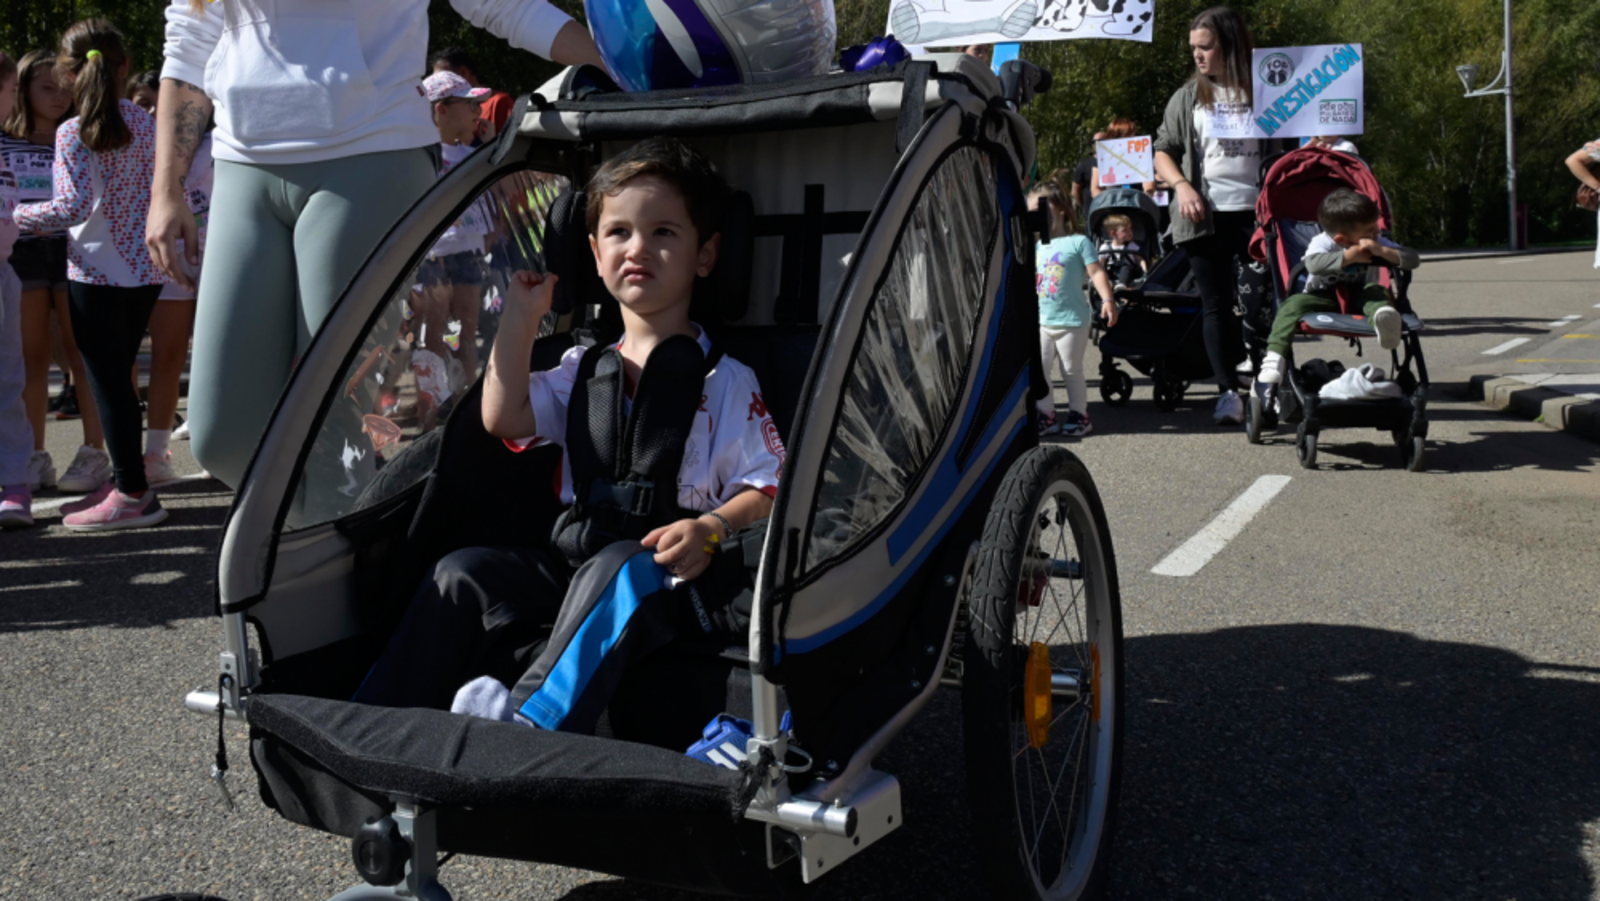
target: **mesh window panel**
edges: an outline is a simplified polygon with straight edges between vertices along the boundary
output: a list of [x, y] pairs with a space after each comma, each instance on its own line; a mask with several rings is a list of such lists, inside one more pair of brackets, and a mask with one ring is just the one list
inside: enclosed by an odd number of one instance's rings
[[923, 190], [902, 228], [896, 251], [872, 304], [844, 391], [837, 428], [831, 437], [806, 553], [806, 570], [841, 554], [890, 515], [913, 486], [913, 480], [937, 448], [967, 377], [977, 321], [982, 311], [989, 253], [997, 221], [996, 175], [990, 158], [977, 148], [963, 147], [944, 159]]
[[428, 475], [430, 460], [424, 459], [437, 442], [422, 440], [441, 427], [458, 402], [486, 368], [511, 274], [521, 269], [544, 271], [542, 240], [547, 211], [568, 181], [560, 176], [521, 170], [494, 181], [433, 237], [427, 255], [394, 288], [350, 366], [333, 388], [337, 398], [317, 432], [313, 450], [300, 476], [288, 522], [289, 528], [302, 528], [336, 520], [401, 493]]

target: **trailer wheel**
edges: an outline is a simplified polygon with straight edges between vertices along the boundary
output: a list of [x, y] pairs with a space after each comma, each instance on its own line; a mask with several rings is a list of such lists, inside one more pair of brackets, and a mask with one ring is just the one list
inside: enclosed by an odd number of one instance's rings
[[1121, 610], [1114, 554], [1103, 508], [1089, 473], [1077, 457], [1057, 445], [1032, 449], [1010, 467], [990, 509], [974, 568], [969, 633], [964, 657], [963, 712], [969, 799], [980, 856], [996, 898], [1078, 901], [1100, 897], [1107, 881], [1120, 775], [1123, 705]]

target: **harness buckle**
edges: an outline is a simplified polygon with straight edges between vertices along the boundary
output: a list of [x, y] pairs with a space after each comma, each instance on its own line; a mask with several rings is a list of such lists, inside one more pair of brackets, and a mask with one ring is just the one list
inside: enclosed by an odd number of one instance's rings
[[603, 479], [596, 479], [590, 487], [587, 500], [591, 506], [602, 508], [609, 507], [634, 516], [645, 516], [652, 510], [654, 498], [655, 482], [648, 480], [632, 481], [620, 484]]

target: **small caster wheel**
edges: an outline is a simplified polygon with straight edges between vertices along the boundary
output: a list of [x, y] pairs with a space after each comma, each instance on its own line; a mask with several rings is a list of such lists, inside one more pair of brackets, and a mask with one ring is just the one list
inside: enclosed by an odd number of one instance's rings
[[1298, 460], [1303, 469], [1316, 470], [1317, 452], [1317, 444], [1318, 438], [1316, 434], [1307, 431], [1302, 428], [1297, 436], [1296, 448]]

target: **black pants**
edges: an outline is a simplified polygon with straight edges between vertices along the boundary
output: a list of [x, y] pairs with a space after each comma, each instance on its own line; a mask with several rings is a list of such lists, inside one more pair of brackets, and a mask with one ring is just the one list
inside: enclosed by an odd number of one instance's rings
[[1250, 263], [1248, 246], [1255, 227], [1254, 213], [1250, 211], [1213, 212], [1213, 233], [1182, 244], [1189, 259], [1202, 300], [1204, 342], [1215, 380], [1220, 390], [1239, 390], [1236, 367], [1244, 358], [1243, 339], [1236, 310], [1239, 270]]
[[69, 305], [73, 332], [88, 375], [89, 384], [104, 430], [117, 489], [125, 494], [137, 494], [146, 490], [141, 437], [144, 417], [130, 375], [153, 310], [163, 286], [124, 287], [94, 285], [74, 281], [68, 283]]
[[353, 700], [380, 706], [448, 709], [457, 690], [468, 681], [486, 674], [513, 686], [544, 648], [567, 591], [570, 571], [553, 555], [535, 549], [474, 547], [456, 551], [442, 558], [415, 592], [405, 615]]

